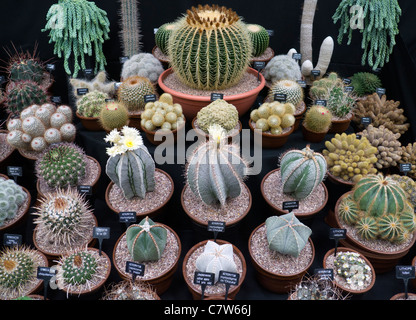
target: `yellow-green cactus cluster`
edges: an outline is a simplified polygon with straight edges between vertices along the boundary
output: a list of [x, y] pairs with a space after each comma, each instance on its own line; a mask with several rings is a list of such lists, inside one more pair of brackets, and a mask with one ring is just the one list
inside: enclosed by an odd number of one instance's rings
[[234, 129], [238, 125], [239, 116], [238, 111], [235, 106], [222, 99], [217, 99], [201, 109], [197, 114], [197, 124], [200, 129], [207, 133], [210, 126], [215, 124], [219, 125], [227, 131]]
[[416, 142], [413, 143], [411, 143], [402, 146], [402, 153], [401, 158], [398, 162], [400, 163], [398, 164], [405, 164], [410, 163], [411, 165], [411, 169], [408, 173], [409, 177], [416, 178]]
[[374, 167], [377, 160], [377, 149], [371, 145], [367, 138], [363, 137], [361, 139], [357, 138], [356, 134], [349, 134], [344, 133], [340, 134], [336, 134], [330, 141], [325, 142], [326, 149], [322, 150], [327, 162], [329, 172], [334, 176], [348, 182], [357, 182], [363, 177], [369, 174], [376, 174], [378, 170]]
[[177, 103], [173, 103], [173, 99], [171, 95], [167, 93], [163, 93], [160, 97], [158, 101], [150, 102], [147, 103], [143, 112], [141, 115], [141, 126], [147, 130], [154, 131], [159, 129], [168, 131], [172, 131], [177, 129], [179, 125], [185, 122], [185, 119], [181, 105]]
[[282, 134], [283, 130], [290, 127], [294, 125], [296, 119], [294, 115], [296, 108], [292, 103], [282, 103], [278, 101], [274, 101], [272, 102], [263, 103], [258, 109], [253, 110], [250, 114], [250, 118], [255, 124], [255, 128], [263, 131], [264, 132], [269, 132], [274, 135], [278, 135]]

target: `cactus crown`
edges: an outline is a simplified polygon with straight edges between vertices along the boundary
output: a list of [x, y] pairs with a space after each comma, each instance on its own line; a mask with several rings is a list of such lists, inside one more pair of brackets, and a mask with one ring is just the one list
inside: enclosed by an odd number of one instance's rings
[[13, 113], [11, 114], [19, 115], [22, 110], [29, 106], [33, 104], [41, 104], [46, 103], [48, 98], [45, 89], [35, 82], [31, 80], [22, 80], [24, 81], [15, 82], [11, 83], [6, 92], [7, 97], [5, 103], [7, 113]]
[[98, 263], [96, 258], [90, 253], [86, 251], [79, 251], [62, 258], [59, 263], [60, 267], [58, 269], [57, 277], [58, 281], [61, 281], [67, 285], [73, 286], [78, 285], [82, 285], [90, 281], [97, 272], [98, 268]]
[[264, 51], [268, 48], [270, 39], [269, 34], [266, 29], [262, 26], [257, 24], [248, 24], [247, 27], [248, 32], [249, 32], [252, 43], [253, 49], [253, 57], [257, 57], [264, 53]]
[[127, 108], [121, 103], [111, 102], [106, 104], [101, 110], [99, 117], [99, 121], [101, 125], [106, 131], [110, 131], [114, 129], [119, 129], [128, 124], [129, 118], [129, 113]]
[[76, 103], [77, 107], [77, 112], [81, 115], [87, 117], [99, 117], [101, 110], [106, 104], [106, 99], [109, 99], [109, 94], [96, 90], [84, 94], [80, 99], [78, 99]]

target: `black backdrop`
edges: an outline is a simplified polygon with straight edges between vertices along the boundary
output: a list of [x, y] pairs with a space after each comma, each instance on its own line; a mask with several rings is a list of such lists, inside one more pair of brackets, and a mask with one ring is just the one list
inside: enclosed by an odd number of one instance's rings
[[[47, 34], [39, 31], [44, 27], [46, 12], [55, 1], [45, 0], [40, 1], [26, 0], [2, 0], [0, 8], [0, 46], [11, 49], [12, 43], [20, 49], [32, 51], [37, 42], [39, 57], [44, 61], [53, 61], [57, 68], [54, 74], [55, 82], [52, 88], [53, 95], [60, 95], [65, 103], [69, 103], [67, 77], [62, 68], [62, 62], [53, 55], [53, 45], [48, 43]], [[415, 82], [414, 76], [416, 69], [416, 31], [413, 20], [416, 13], [416, 2], [409, 0], [399, 2], [403, 11], [400, 26], [400, 34], [390, 63], [385, 66], [380, 74], [389, 99], [400, 100], [411, 125], [409, 132], [402, 139], [402, 143], [413, 142], [415, 133], [416, 101], [414, 92]], [[303, 1], [262, 0], [257, 2], [237, 1], [216, 1], [217, 4], [231, 7], [248, 22], [260, 24], [274, 31], [270, 44], [277, 54], [286, 53], [291, 48], [299, 49], [299, 32]], [[247, 253], [247, 241], [249, 233], [268, 216], [269, 212], [259, 191], [259, 185], [263, 176], [276, 167], [277, 157], [288, 147], [300, 148], [305, 145], [300, 132], [296, 132], [291, 137], [287, 145], [277, 150], [268, 150], [263, 152], [262, 172], [257, 176], [251, 176], [247, 183], [253, 194], [253, 207], [237, 234], [228, 235], [246, 255], [248, 271], [246, 280], [237, 298], [243, 300], [284, 300], [288, 296], [270, 293], [260, 287], [256, 281]], [[151, 52], [154, 45], [154, 29], [164, 23], [175, 19], [193, 5], [200, 4], [195, 1], [156, 1], [142, 0], [139, 7], [141, 24], [143, 52]], [[201, 237], [195, 231], [180, 207], [179, 195], [184, 183], [182, 169], [175, 165], [161, 165], [160, 168], [168, 172], [175, 181], [175, 192], [169, 208], [169, 214], [161, 219], [177, 231], [180, 235], [183, 247], [183, 255]], [[115, 80], [119, 79], [120, 69], [119, 57], [122, 56], [118, 34], [118, 1], [96, 1], [98, 6], [107, 11], [111, 26], [111, 39], [105, 43], [104, 50], [108, 63], [107, 70], [109, 77]], [[338, 72], [346, 78], [359, 70], [369, 70], [361, 65], [360, 35], [355, 32], [353, 42], [350, 46], [336, 44], [332, 61], [329, 70]], [[336, 40], [339, 25], [333, 25], [331, 17], [340, 1], [320, 0], [315, 18], [313, 39], [314, 59], [317, 59], [321, 42], [329, 34]], [[114, 243], [123, 230], [123, 226], [119, 225], [115, 216], [106, 207], [103, 197], [109, 179], [103, 174], [97, 191], [92, 200], [100, 226], [111, 226], [114, 237], [108, 241], [104, 241], [103, 250], [111, 255]], [[387, 300], [394, 294], [403, 291], [403, 284], [395, 279], [394, 272], [378, 276], [375, 288], [367, 294], [352, 299], [355, 300]], [[78, 124], [79, 132], [77, 142], [104, 167], [106, 158], [103, 140], [104, 133], [88, 133]], [[320, 267], [323, 254], [334, 245], [327, 237], [328, 227], [322, 220], [328, 210], [324, 210], [313, 223], [313, 239], [318, 250], [314, 268]], [[171, 288], [161, 298], [165, 300], [176, 299], [192, 299], [184, 284], [180, 269], [178, 271]], [[19, 157], [16, 161], [24, 167], [24, 176], [20, 182], [34, 192], [33, 171], [33, 164]], [[32, 222], [30, 217], [27, 224], [13, 231], [24, 233], [26, 242], [31, 243]], [[56, 300], [65, 299], [65, 295], [59, 292], [50, 292], [50, 298]], [[326, 181], [333, 193], [332, 202], [343, 190], [336, 190]], [[7, 61], [8, 57], [5, 51], [0, 49], [0, 59]], [[412, 251], [401, 263], [409, 263], [414, 254]], [[109, 282], [119, 280], [117, 274], [113, 271]], [[324, 144], [311, 145], [316, 150], [321, 150]], [[247, 129], [247, 115], [241, 119]], [[154, 147], [145, 141], [150, 151], [154, 152]], [[98, 295], [88, 299], [99, 299]]]

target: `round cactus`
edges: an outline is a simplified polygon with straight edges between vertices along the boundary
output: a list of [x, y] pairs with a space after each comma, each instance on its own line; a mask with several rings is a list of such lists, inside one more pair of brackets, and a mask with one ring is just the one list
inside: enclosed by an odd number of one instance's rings
[[363, 96], [374, 93], [376, 89], [382, 87], [382, 83], [380, 78], [376, 75], [372, 73], [366, 72], [359, 72], [354, 74], [351, 78], [351, 84], [354, 88], [354, 92], [359, 96]]
[[359, 220], [360, 216], [360, 211], [357, 205], [351, 198], [352, 197], [348, 197], [348, 199], [344, 199], [340, 204], [338, 210], [339, 215], [341, 219], [350, 225], [354, 225]]
[[263, 71], [263, 76], [264, 74], [265, 79], [273, 83], [273, 82], [281, 80], [291, 80], [296, 81], [302, 79], [302, 75], [299, 64], [291, 57], [286, 54], [281, 54], [283, 55], [278, 55], [272, 58], [267, 64]]
[[175, 23], [165, 23], [159, 27], [155, 34], [155, 42], [157, 47], [161, 50], [163, 54], [167, 55], [168, 53], [168, 42], [171, 35], [175, 27]]
[[282, 94], [286, 95], [286, 102], [291, 103], [295, 106], [298, 106], [302, 101], [303, 103], [304, 95], [303, 89], [296, 81], [290, 80], [280, 80], [274, 82], [269, 90], [267, 100], [270, 101], [274, 100], [275, 94]]
[[76, 286], [83, 285], [91, 281], [93, 277], [97, 274], [98, 268], [98, 261], [94, 255], [85, 250], [73, 253], [61, 258], [58, 264], [57, 273], [57, 280], [58, 286], [62, 287], [67, 286]]
[[99, 117], [101, 110], [107, 103], [106, 99], [109, 99], [109, 94], [96, 90], [84, 94], [80, 99], [78, 99], [76, 103], [77, 109], [78, 114], [85, 117]]
[[35, 82], [30, 80], [25, 80], [27, 81], [23, 81], [12, 83], [8, 88], [6, 94], [7, 95], [5, 103], [6, 108], [7, 112], [17, 115], [24, 109], [29, 106], [35, 104], [41, 104], [46, 103], [48, 98], [47, 94], [44, 89], [40, 85]]
[[149, 53], [142, 52], [134, 55], [125, 62], [124, 63], [122, 68], [121, 75], [122, 79], [126, 79], [132, 76], [138, 76], [148, 78], [152, 83], [156, 83], [161, 73], [163, 73], [164, 69], [162, 64], [153, 54]]
[[266, 29], [262, 26], [257, 24], [248, 24], [247, 27], [252, 43], [253, 50], [252, 52], [254, 57], [258, 57], [259, 56], [268, 48], [269, 44], [269, 34]]
[[137, 76], [131, 76], [123, 81], [119, 87], [117, 94], [119, 102], [126, 106], [129, 112], [134, 112], [143, 111], [145, 104], [144, 96], [149, 95], [156, 94], [155, 88], [148, 78]]
[[239, 117], [238, 112], [235, 106], [222, 99], [217, 99], [201, 109], [197, 114], [197, 123], [199, 128], [204, 131], [208, 133], [208, 128], [212, 125], [217, 124], [224, 128], [227, 131], [234, 129], [238, 123]]
[[262, 104], [258, 109], [254, 109], [250, 114], [250, 118], [255, 124], [255, 129], [259, 129], [265, 132], [269, 132], [274, 135], [278, 135], [282, 133], [283, 130], [292, 126], [293, 126], [296, 120], [294, 116], [294, 113], [296, 109], [292, 103], [282, 103], [278, 101], [274, 101], [272, 102], [267, 102]]
[[246, 71], [252, 55], [251, 39], [244, 24], [233, 10], [215, 5], [211, 6], [207, 5], [203, 6], [199, 5], [198, 8], [192, 7], [184, 17], [175, 22], [177, 26], [169, 39], [169, 56], [173, 71], [183, 83], [191, 87], [204, 90], [223, 89], [231, 86], [239, 82]]
[[13, 56], [8, 66], [9, 80], [15, 82], [27, 80], [33, 81], [39, 84], [41, 84], [44, 77], [44, 71], [45, 73], [44, 64], [40, 60], [35, 57], [30, 56], [25, 54], [20, 54]]
[[332, 115], [330, 111], [325, 107], [316, 105], [310, 107], [306, 113], [304, 119], [303, 123], [305, 127], [311, 131], [316, 132], [324, 132], [328, 131], [331, 125], [332, 121]]
[[18, 212], [21, 205], [25, 202], [28, 197], [26, 193], [23, 188], [10, 179], [0, 179], [0, 226], [4, 225], [6, 221], [14, 218]]
[[358, 235], [362, 237], [363, 239], [368, 240], [373, 240], [377, 238], [378, 234], [378, 227], [376, 219], [373, 217], [366, 216], [361, 218], [357, 221], [356, 227]]
[[99, 117], [99, 121], [103, 129], [110, 131], [114, 129], [119, 129], [128, 124], [129, 118], [129, 113], [127, 108], [123, 104], [114, 102], [109, 102], [106, 106], [102, 108]]

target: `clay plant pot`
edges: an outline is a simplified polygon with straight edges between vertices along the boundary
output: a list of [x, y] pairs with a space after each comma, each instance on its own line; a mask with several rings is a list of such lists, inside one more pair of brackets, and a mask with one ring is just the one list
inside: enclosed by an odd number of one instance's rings
[[162, 51], [156, 46], [154, 46], [152, 50], [152, 54], [161, 62], [163, 67], [166, 69], [170, 66], [169, 65], [170, 61], [168, 56], [162, 53]]
[[[162, 175], [167, 178], [171, 187], [169, 191], [165, 196], [165, 200], [159, 205], [150, 209], [146, 208], [146, 202], [140, 203], [141, 199], [137, 198], [131, 199], [133, 200], [124, 199], [123, 204], [126, 208], [119, 208], [116, 204], [112, 203], [110, 194], [114, 188], [120, 189], [112, 182], [108, 184], [105, 194], [105, 199], [108, 206], [114, 213], [118, 214], [119, 212], [130, 211], [135, 211], [137, 219], [141, 219], [145, 217], [145, 216], [149, 216], [149, 218], [153, 218], [163, 213], [165, 209], [166, 205], [170, 200], [173, 194], [174, 190], [174, 183], [172, 179], [169, 174], [164, 171], [160, 169], [156, 168], [155, 175]], [[141, 211], [134, 210], [136, 207], [140, 207]], [[149, 201], [152, 202], [151, 198]]]
[[265, 51], [264, 53], [259, 56], [255, 57], [252, 57], [250, 61], [252, 65], [255, 62], [265, 62], [267, 66], [267, 64], [275, 55], [275, 54], [274, 50], [270, 47], [268, 47]]
[[[396, 294], [389, 299], [391, 300], [405, 300], [406, 294], [404, 293], [399, 293], [397, 294]], [[408, 298], [406, 299], [411, 300], [416, 300], [416, 294], [414, 293], [408, 293], [407, 296]]]
[[[182, 107], [184, 115], [186, 119], [193, 119], [199, 110], [211, 103], [211, 99], [210, 95], [204, 96], [199, 96], [187, 94], [171, 89], [164, 84], [165, 78], [173, 72], [172, 68], [169, 68], [160, 75], [158, 82], [161, 90], [172, 95], [174, 103], [179, 103]], [[225, 96], [222, 98], [237, 108], [240, 117], [246, 113], [253, 105], [260, 91], [264, 88], [265, 82], [264, 76], [260, 72], [260, 81], [257, 87], [244, 93]], [[248, 72], [257, 76], [258, 72], [254, 69], [248, 68]]]
[[[168, 226], [161, 223], [157, 223], [167, 229], [168, 233], [166, 246], [162, 254], [161, 258], [157, 261], [143, 262], [144, 266], [144, 275], [135, 277], [137, 281], [139, 280], [149, 284], [156, 293], [159, 296], [169, 289], [178, 266], [182, 248], [180, 239], [176, 232]], [[124, 232], [118, 239], [114, 247], [112, 258], [113, 264], [119, 275], [124, 280], [132, 280], [132, 275], [126, 272], [126, 261], [132, 261], [130, 254], [128, 251], [126, 239], [126, 232]]]
[[[412, 260], [411, 265], [416, 267], [416, 255]], [[412, 283], [413, 287], [415, 287], [416, 289], [416, 277], [415, 279], [411, 279], [410, 282]]]
[[[213, 300], [216, 299], [225, 299], [226, 289], [224, 284], [218, 283], [212, 286], [206, 286], [204, 293], [204, 297], [202, 297], [202, 290], [200, 285], [193, 284], [195, 270], [196, 272], [195, 262], [199, 254], [203, 252], [203, 248], [209, 240], [204, 240], [194, 245], [185, 255], [182, 266], [182, 273], [186, 283], [187, 287], [191, 294], [194, 300], [209, 299]], [[242, 285], [246, 276], [247, 268], [245, 259], [243, 254], [236, 246], [225, 240], [216, 239], [216, 243], [220, 245], [227, 244], [231, 244], [233, 248], [234, 257], [238, 270], [239, 276], [240, 274], [238, 285], [234, 286], [230, 286], [227, 297], [227, 301], [229, 299], [234, 300]]]
[[[339, 198], [336, 204], [335, 209], [332, 213], [334, 215], [330, 219], [334, 224], [333, 228], [343, 228], [347, 229], [346, 238], [338, 240], [342, 246], [355, 250], [366, 257], [371, 263], [377, 274], [385, 273], [391, 271], [409, 251], [415, 242], [416, 240], [416, 232], [414, 233], [411, 241], [404, 247], [403, 246], [396, 249], [391, 248], [386, 251], [384, 251], [370, 247], [364, 243], [360, 241], [357, 237], [353, 237], [352, 235], [353, 228], [341, 222], [338, 212], [339, 206], [343, 198], [351, 194], [353, 191], [349, 191]], [[350, 232], [347, 230], [350, 229]]]
[[79, 118], [82, 125], [87, 131], [102, 131], [104, 130], [101, 125], [99, 119], [99, 117], [86, 117], [81, 115], [77, 112], [76, 111], [76, 116]]
[[302, 122], [302, 132], [304, 140], [314, 143], [318, 143], [323, 141], [328, 131], [320, 132], [316, 132], [312, 131], [305, 127], [305, 126]]
[[[194, 117], [191, 124], [193, 129], [197, 134], [198, 136], [207, 139], [205, 140], [209, 140], [210, 137], [209, 134], [204, 131], [198, 127], [197, 121], [197, 117]], [[238, 120], [238, 122], [237, 126], [233, 129], [232, 129], [230, 133], [227, 137], [228, 137], [228, 143], [232, 143], [234, 137], [238, 136], [241, 133], [242, 129], [242, 124], [240, 120]]]
[[330, 268], [334, 269], [334, 284], [339, 288], [346, 294], [359, 295], [367, 292], [371, 290], [375, 283], [376, 278], [376, 274], [374, 268], [369, 260], [363, 255], [357, 251], [350, 248], [342, 247], [338, 247], [336, 252], [352, 252], [360, 254], [360, 258], [362, 258], [370, 268], [372, 277], [370, 283], [365, 287], [361, 289], [351, 289], [347, 284], [342, 282], [343, 281], [338, 281], [338, 276], [336, 274], [333, 264], [328, 263], [329, 257], [334, 255], [335, 247], [327, 251], [323, 259], [323, 268]]
[[154, 145], [159, 145], [166, 141], [167, 136], [172, 134], [173, 136], [173, 142], [177, 142], [177, 136], [178, 130], [180, 130], [184, 129], [185, 125], [185, 121], [181, 123], [180, 127], [174, 130], [167, 132], [162, 131], [164, 130], [150, 131], [148, 130], [144, 127], [140, 125], [141, 130], [145, 132], [146, 138]]
[[259, 132], [259, 130], [255, 130], [253, 122], [250, 118], [249, 122], [249, 126], [253, 133], [257, 132], [261, 133], [262, 141], [262, 148], [267, 149], [275, 149], [283, 146], [288, 140], [289, 136], [293, 133], [294, 129], [294, 126], [290, 127], [291, 128], [287, 131], [279, 135], [274, 135], [270, 133], [266, 132]]
[[[311, 258], [308, 264], [293, 274], [280, 274], [269, 270], [256, 260], [256, 256], [254, 252], [253, 239], [260, 234], [258, 232], [265, 232], [265, 223], [263, 223], [255, 228], [250, 235], [248, 242], [248, 248], [252, 264], [255, 270], [255, 273], [257, 280], [262, 287], [272, 292], [281, 294], [288, 293], [302, 280], [303, 276], [307, 273], [313, 262], [315, 257], [315, 249], [311, 238], [308, 240], [311, 252]], [[259, 244], [268, 247], [267, 238], [264, 238], [264, 243]], [[298, 263], [294, 257], [292, 257], [294, 265]], [[274, 264], [276, 264], [278, 260], [274, 260]], [[301, 251], [300, 255], [302, 255]]]
[[351, 113], [342, 119], [332, 119], [332, 123], [328, 133], [335, 133], [333, 134], [339, 133], [339, 134], [344, 132], [349, 128], [352, 118], [352, 113]]
[[141, 115], [142, 111], [138, 112], [140, 113], [130, 113], [129, 116], [129, 121], [128, 125], [131, 127], [140, 129], [141, 127]]
[[340, 178], [335, 176], [328, 170], [327, 172], [327, 176], [330, 181], [335, 184], [344, 188], [346, 188], [351, 189], [355, 184], [354, 182], [350, 181], [346, 181]]

